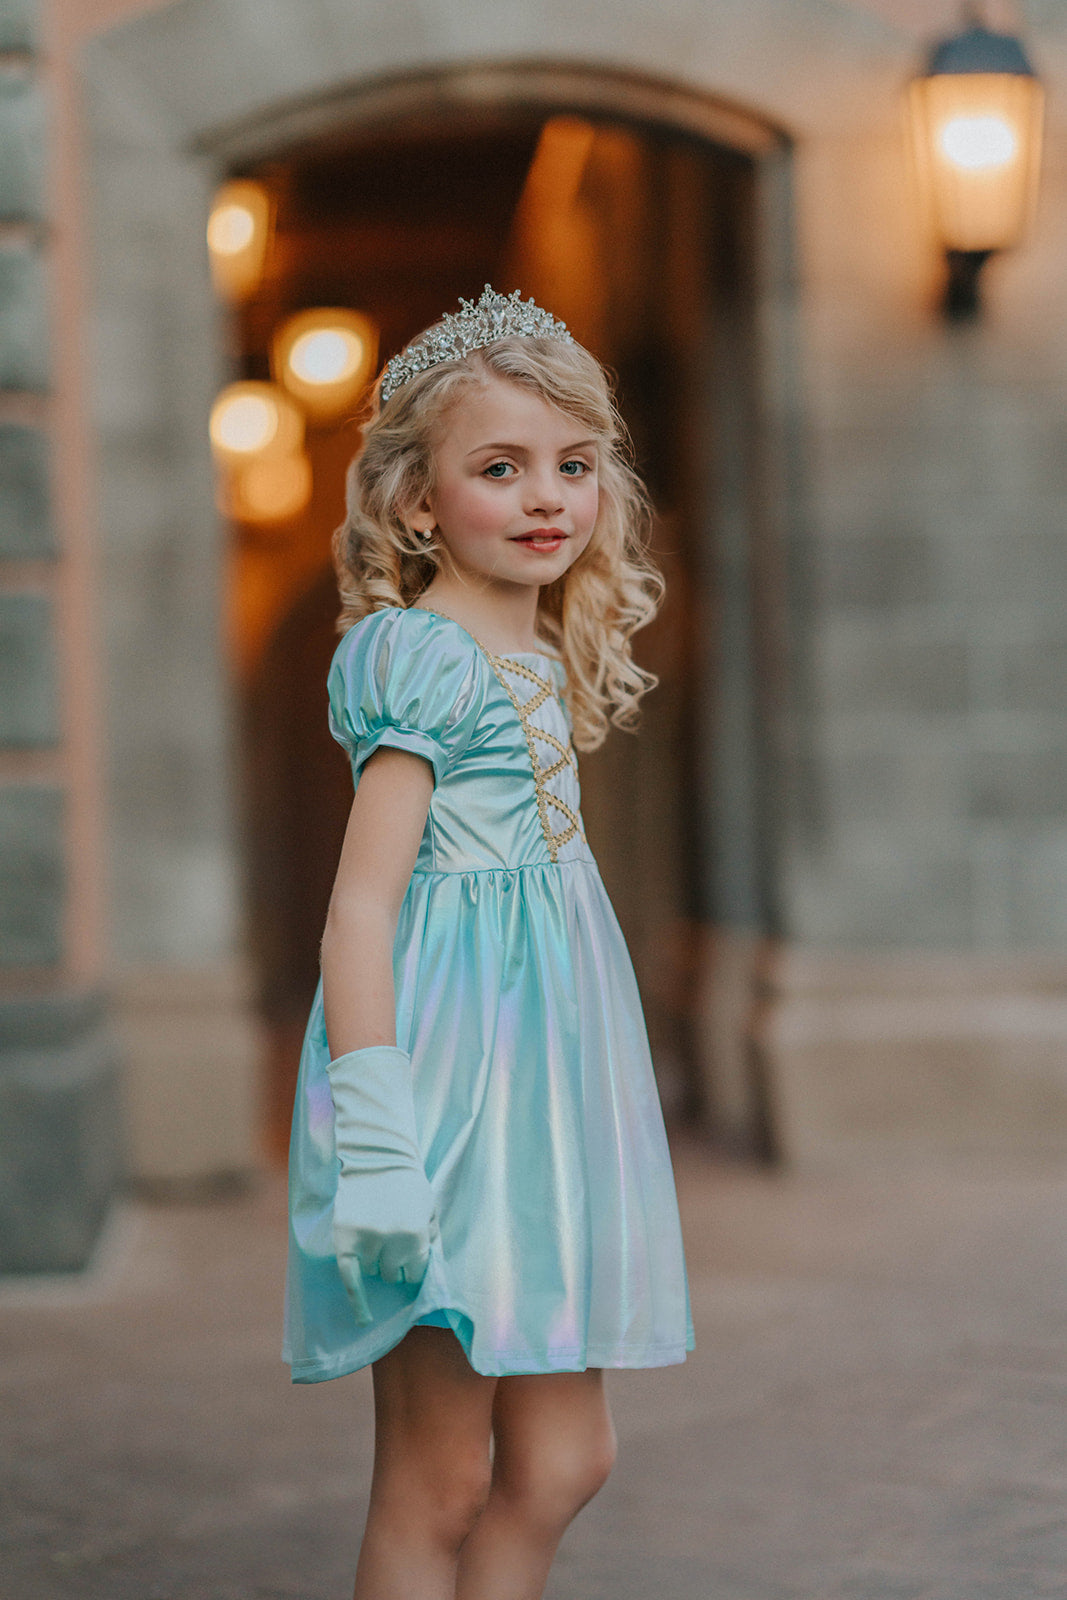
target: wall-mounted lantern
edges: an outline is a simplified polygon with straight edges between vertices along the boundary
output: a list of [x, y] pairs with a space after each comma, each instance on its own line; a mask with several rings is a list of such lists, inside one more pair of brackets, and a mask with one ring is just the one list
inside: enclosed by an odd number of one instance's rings
[[213, 284], [218, 294], [226, 300], [241, 301], [254, 294], [262, 278], [271, 231], [272, 209], [270, 197], [263, 185], [252, 180], [235, 180], [221, 186], [214, 196], [207, 226], [207, 238]]
[[933, 48], [926, 73], [910, 86], [910, 121], [916, 163], [934, 227], [947, 258], [948, 274], [944, 310], [955, 321], [974, 317], [979, 310], [978, 284], [980, 271], [991, 254], [1015, 246], [1025, 234], [1035, 205], [1042, 139], [1043, 90], [1018, 38], [988, 30], [970, 11], [971, 24]]
[[301, 404], [310, 419], [325, 421], [341, 416], [352, 404], [375, 371], [378, 339], [376, 327], [366, 315], [343, 308], [318, 308], [299, 312], [286, 319], [272, 339], [271, 363], [275, 377]]

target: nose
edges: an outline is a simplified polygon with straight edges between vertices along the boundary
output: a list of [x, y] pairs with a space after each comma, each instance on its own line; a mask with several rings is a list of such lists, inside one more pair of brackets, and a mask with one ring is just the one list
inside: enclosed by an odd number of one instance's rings
[[554, 465], [546, 464], [542, 466], [532, 466], [528, 469], [525, 481], [525, 514], [551, 516], [563, 510], [563, 500], [557, 473]]

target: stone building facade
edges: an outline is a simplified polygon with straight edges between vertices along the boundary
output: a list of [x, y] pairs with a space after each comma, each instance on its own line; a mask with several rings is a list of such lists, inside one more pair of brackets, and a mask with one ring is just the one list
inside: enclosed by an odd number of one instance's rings
[[[340, 130], [424, 110], [523, 103], [666, 126], [744, 153], [755, 172], [761, 536], [774, 559], [761, 567], [745, 519], [721, 518], [716, 557], [725, 602], [712, 745], [722, 753], [700, 812], [718, 862], [715, 934], [699, 972], [712, 1098], [724, 1128], [800, 1166], [1038, 1156], [1067, 1145], [1067, 828], [1062, 396], [1067, 367], [1067, 35], [1052, 3], [1029, 5], [1035, 60], [1051, 91], [1042, 195], [1033, 239], [989, 270], [987, 315], [974, 327], [947, 329], [935, 310], [939, 264], [913, 204], [901, 134], [900, 95], [931, 28], [955, 26], [957, 12], [898, 0], [753, 0], [752, 4], [462, 5], [446, 0], [181, 0], [51, 5], [0, 5], [0, 470], [3, 480], [0, 646], [5, 666], [0, 832], [4, 841], [0, 1225], [32, 1235], [38, 1265], [83, 1258], [119, 1169], [114, 1092], [119, 1082], [127, 1171], [162, 1186], [246, 1171], [256, 1161], [256, 1081], [262, 1047], [245, 947], [233, 760], [235, 708], [221, 640], [227, 549], [212, 497], [204, 418], [226, 368], [202, 239], [209, 196], [221, 177]], [[80, 1243], [49, 1249], [63, 1231], [37, 1197], [83, 1219]], [[47, 183], [39, 156], [46, 118], [53, 156]], [[754, 760], [754, 718], [772, 761]]]
[[97, 972], [80, 957], [77, 920], [92, 900], [90, 850], [74, 863], [75, 842], [82, 838], [89, 786], [81, 782], [87, 732], [74, 724], [81, 696], [66, 689], [78, 666], [71, 589], [85, 561], [66, 549], [57, 509], [54, 467], [57, 444], [56, 371], [50, 325], [55, 278], [54, 203], [48, 164], [50, 114], [42, 72], [39, 7], [30, 1], [0, 7], [0, 770], [0, 1270], [68, 1269], [82, 1265], [105, 1216], [121, 1170], [120, 1101], [117, 1053]]

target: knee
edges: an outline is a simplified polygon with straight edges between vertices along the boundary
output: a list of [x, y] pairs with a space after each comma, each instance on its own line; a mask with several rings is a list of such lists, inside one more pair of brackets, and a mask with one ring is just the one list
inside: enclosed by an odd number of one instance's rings
[[575, 1463], [570, 1487], [576, 1510], [593, 1498], [606, 1482], [614, 1466], [617, 1453], [616, 1433], [609, 1422], [603, 1433], [589, 1443], [588, 1447]]
[[504, 1489], [520, 1508], [524, 1519], [546, 1531], [561, 1532], [608, 1480], [616, 1459], [616, 1440], [610, 1422], [605, 1429], [579, 1443], [563, 1441], [549, 1453], [544, 1452], [526, 1464]]

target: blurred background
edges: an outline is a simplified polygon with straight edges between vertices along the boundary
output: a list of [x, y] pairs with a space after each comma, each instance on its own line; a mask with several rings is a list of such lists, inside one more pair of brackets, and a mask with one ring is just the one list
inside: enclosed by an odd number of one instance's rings
[[327, 735], [324, 685], [338, 610], [330, 554], [365, 385], [407, 338], [486, 283], [536, 296], [611, 367], [657, 512], [654, 542], [669, 598], [637, 653], [661, 677], [639, 738], [616, 734], [581, 766], [587, 828], [636, 959], [667, 1117], [723, 1154], [800, 1173], [947, 1169], [1067, 1150], [1067, 469], [1062, 400], [1067, 369], [1067, 10], [1054, 0], [961, 9], [949, 0], [775, 0], [491, 6], [436, 0], [3, 0], [0, 20], [0, 1270], [17, 1274], [83, 1267], [123, 1184], [163, 1197], [218, 1192], [283, 1163], [296, 1067], [351, 784], [345, 758]]

